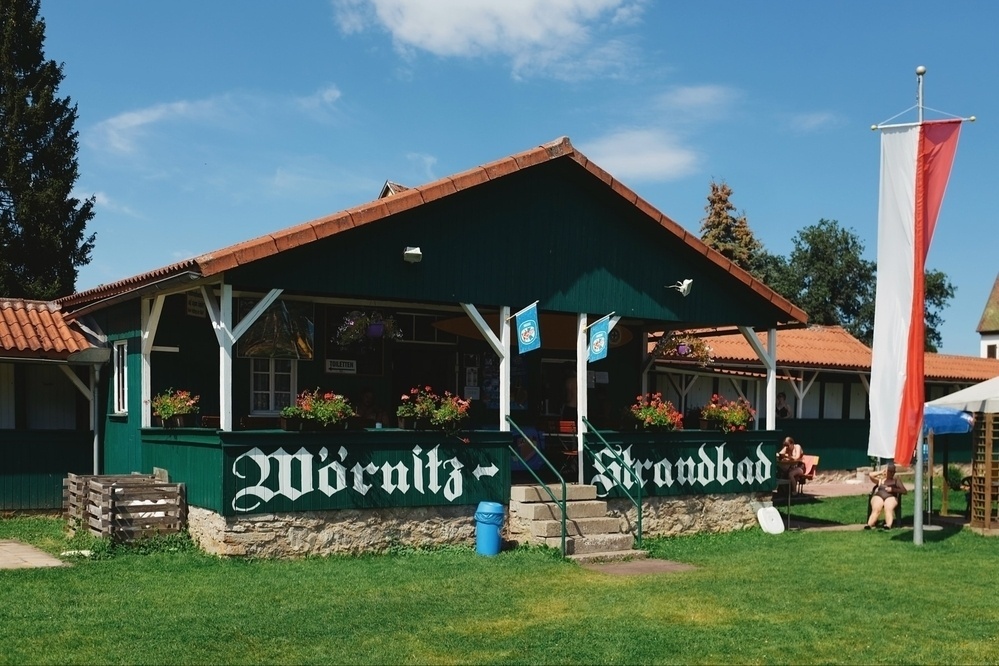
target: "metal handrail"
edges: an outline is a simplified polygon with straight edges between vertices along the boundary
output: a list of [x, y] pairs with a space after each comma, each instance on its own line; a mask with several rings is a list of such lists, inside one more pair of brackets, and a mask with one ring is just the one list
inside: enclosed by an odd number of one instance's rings
[[561, 512], [561, 550], [563, 557], [566, 556], [567, 514], [567, 490], [565, 480], [562, 476], [541, 452], [530, 437], [507, 415], [505, 420], [526, 440], [554, 474], [561, 484], [562, 493], [560, 501], [551, 489], [548, 484], [544, 483], [531, 467], [527, 463], [512, 444], [508, 445], [509, 449], [520, 461], [543, 489], [548, 493], [552, 500], [559, 508]]
[[[642, 544], [642, 484], [635, 470], [628, 466], [618, 452], [614, 450], [611, 446], [586, 418], [582, 416], [582, 421], [586, 426], [588, 433], [594, 434], [604, 445], [605, 451], [609, 452], [622, 469], [629, 473], [637, 489], [637, 501], [619, 480], [615, 479], [615, 483], [635, 506], [637, 514], [637, 527], [636, 540], [639, 548]], [[588, 446], [584, 435], [583, 442], [584, 448], [596, 463], [597, 457], [593, 449]]]

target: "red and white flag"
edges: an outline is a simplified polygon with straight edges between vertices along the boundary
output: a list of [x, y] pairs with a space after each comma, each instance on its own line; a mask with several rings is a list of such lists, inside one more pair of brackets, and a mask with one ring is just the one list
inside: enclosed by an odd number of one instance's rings
[[871, 425], [868, 455], [883, 458], [893, 458], [897, 464], [910, 465], [917, 441], [920, 437], [924, 402], [924, 328], [925, 262], [957, 147], [961, 120], [944, 120], [882, 129], [880, 199], [879, 206], [876, 297], [870, 392]]

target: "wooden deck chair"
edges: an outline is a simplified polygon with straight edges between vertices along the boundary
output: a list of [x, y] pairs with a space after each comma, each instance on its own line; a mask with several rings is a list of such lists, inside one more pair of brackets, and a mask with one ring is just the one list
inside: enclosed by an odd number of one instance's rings
[[819, 456], [809, 455], [802, 455], [802, 461], [805, 467], [804, 469], [804, 473], [798, 477], [799, 481], [797, 491], [798, 493], [803, 492], [804, 485], [807, 481], [814, 480], [817, 467], [819, 463]]
[[558, 419], [546, 419], [544, 430], [546, 443], [553, 443], [553, 446], [547, 446], [548, 450], [561, 456], [560, 465], [560, 473], [574, 479], [578, 473], [578, 454], [576, 436], [576, 422], [572, 420]]

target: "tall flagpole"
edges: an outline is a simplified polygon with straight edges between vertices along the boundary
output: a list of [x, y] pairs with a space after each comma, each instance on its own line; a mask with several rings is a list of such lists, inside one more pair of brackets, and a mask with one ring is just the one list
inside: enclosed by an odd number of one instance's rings
[[[919, 546], [923, 544], [923, 511], [924, 507], [923, 494], [923, 416], [921, 408], [916, 446], [916, 465], [914, 489], [916, 509], [914, 513], [913, 526], [913, 544]], [[916, 67], [917, 83], [917, 102], [918, 124], [923, 125], [923, 78], [927, 68], [921, 65]], [[918, 379], [925, 384], [924, 376]], [[913, 325], [924, 325], [923, 321]]]

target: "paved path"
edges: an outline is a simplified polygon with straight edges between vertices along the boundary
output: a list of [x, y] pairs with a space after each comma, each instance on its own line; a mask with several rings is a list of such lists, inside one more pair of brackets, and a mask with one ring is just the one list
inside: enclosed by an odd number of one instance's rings
[[8, 541], [0, 541], [0, 569], [14, 569], [65, 566], [64, 562], [32, 546], [16, 541], [6, 540]]

